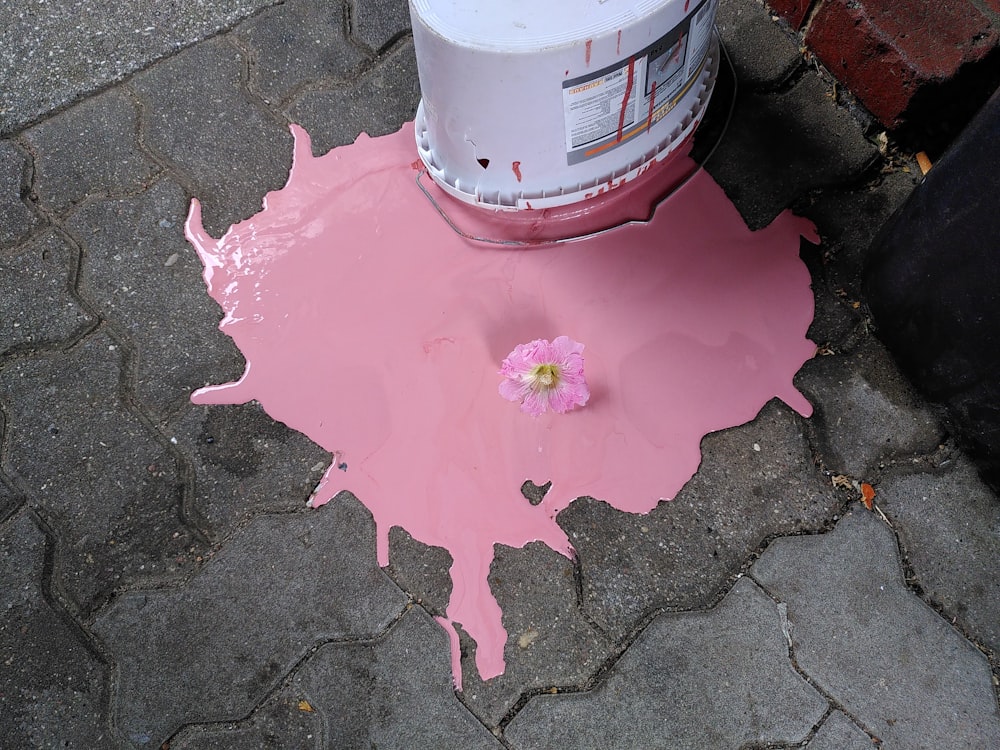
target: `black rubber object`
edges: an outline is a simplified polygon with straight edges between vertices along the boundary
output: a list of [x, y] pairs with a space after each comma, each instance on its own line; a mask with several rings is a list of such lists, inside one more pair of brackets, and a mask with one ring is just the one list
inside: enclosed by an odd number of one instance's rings
[[878, 332], [906, 375], [927, 398], [944, 406], [953, 432], [979, 466], [986, 481], [1000, 490], [1000, 89], [990, 99], [876, 236], [865, 269], [865, 294]]

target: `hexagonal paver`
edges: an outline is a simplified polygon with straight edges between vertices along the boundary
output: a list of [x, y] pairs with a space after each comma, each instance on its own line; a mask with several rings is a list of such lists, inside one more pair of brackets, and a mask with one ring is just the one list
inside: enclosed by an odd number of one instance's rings
[[[497, 545], [489, 579], [492, 593], [499, 603], [508, 637], [504, 652], [505, 673], [483, 682], [475, 666], [473, 642], [460, 628], [464, 703], [488, 726], [497, 727], [523, 693], [557, 686], [584, 685], [613, 653], [612, 643], [583, 617], [578, 608], [576, 584], [572, 562], [540, 543], [533, 543], [520, 550]], [[453, 560], [446, 550], [416, 542], [404, 529], [394, 528], [390, 534], [390, 575], [431, 613], [440, 616], [445, 612], [453, 588], [448, 571]]]
[[[832, 291], [821, 279], [822, 272], [811, 268], [814, 278], [815, 308], [814, 317], [807, 334], [808, 338], [825, 350], [840, 352], [857, 344], [856, 340], [862, 333], [864, 318], [860, 309], [854, 307], [852, 302]], [[827, 356], [825, 351], [819, 356]]]
[[0, 686], [0, 746], [8, 748], [69, 748], [84, 750], [107, 746], [110, 739], [106, 724], [106, 669], [89, 645], [82, 631], [70, 624], [65, 615], [54, 608], [43, 594], [46, 538], [29, 513], [23, 513], [0, 528]]
[[244, 59], [239, 50], [220, 36], [183, 51], [133, 78], [129, 85], [139, 94], [144, 106], [143, 135], [145, 144], [177, 168], [203, 205], [205, 226], [215, 236], [219, 236], [233, 223], [259, 211], [266, 192], [280, 188], [285, 182], [291, 161], [292, 136], [275, 115], [269, 114], [254, 102], [246, 88]]
[[292, 681], [293, 689], [321, 713], [327, 730], [326, 747], [363, 750], [371, 748], [431, 748], [438, 750], [500, 750], [501, 746], [459, 701], [453, 692], [448, 640], [443, 630], [421, 609], [413, 608], [383, 637], [371, 643], [325, 645], [310, 659]]
[[24, 137], [36, 153], [34, 190], [41, 204], [52, 211], [62, 213], [91, 196], [119, 195], [139, 189], [160, 170], [142, 151], [138, 141], [138, 114], [135, 105], [121, 89], [113, 89], [90, 99], [26, 131]]
[[114, 722], [122, 741], [131, 747], [149, 744], [156, 748], [184, 723], [231, 720], [245, 716], [319, 642], [377, 635], [402, 611], [406, 598], [375, 564], [374, 524], [369, 513], [358, 502], [343, 498], [317, 511], [258, 517], [227, 544], [201, 573], [185, 585], [170, 589], [131, 592], [120, 597], [94, 621], [93, 630], [104, 642], [116, 665], [116, 690], [113, 703]]
[[389, 533], [390, 551], [390, 563], [386, 571], [411, 597], [433, 616], [445, 616], [453, 585], [449, 571], [453, 561], [451, 554], [442, 547], [430, 546], [416, 540], [402, 527], [393, 527]]
[[578, 746], [581, 738], [586, 738], [586, 746], [604, 750], [641, 748], [664, 749], [736, 748], [748, 743], [800, 743], [827, 710], [827, 703], [791, 666], [777, 606], [756, 586], [744, 577], [718, 605], [710, 611], [659, 615], [639, 636], [596, 689], [590, 692], [533, 697], [507, 727], [505, 735], [515, 750], [545, 749]]
[[206, 549], [180, 520], [182, 489], [172, 456], [123, 401], [119, 390], [122, 353], [114, 340], [100, 333], [89, 336], [68, 352], [13, 360], [0, 370], [0, 398], [8, 419], [3, 465], [7, 474], [19, 478], [32, 506], [38, 509], [55, 536], [53, 579], [86, 613], [104, 601], [116, 587], [140, 580], [178, 576]]
[[503, 674], [485, 682], [480, 681], [471, 652], [463, 655], [463, 696], [467, 705], [489, 726], [497, 726], [524, 693], [557, 686], [584, 685], [615, 652], [612, 643], [583, 618], [577, 606], [577, 593], [572, 562], [541, 543], [533, 543], [520, 550], [500, 546], [491, 567], [489, 579], [492, 591], [502, 609], [503, 621], [508, 637], [504, 653], [506, 667]]
[[[524, 693], [559, 686], [588, 684], [593, 674], [615, 653], [611, 641], [585, 620], [578, 609], [577, 586], [572, 562], [540, 543], [533, 543], [520, 550], [498, 545], [489, 578], [492, 593], [499, 603], [508, 637], [504, 652], [506, 667], [503, 674], [484, 682], [476, 670], [473, 641], [461, 632], [463, 692], [464, 703], [488, 726], [497, 727]], [[416, 542], [404, 529], [394, 528], [390, 534], [390, 575], [431, 613], [440, 616], [444, 614], [453, 588], [448, 572], [453, 560], [446, 550]]]
[[895, 456], [920, 454], [934, 451], [944, 436], [936, 418], [901, 376], [883, 346], [869, 334], [855, 350], [846, 355], [818, 357], [806, 363], [794, 380], [816, 408], [812, 422], [819, 436], [819, 449], [826, 469], [861, 478]]
[[77, 251], [57, 232], [48, 232], [43, 235], [19, 247], [16, 251], [0, 254], [0, 276], [4, 281], [4, 292], [0, 299], [0, 354], [16, 350], [26, 351], [74, 339], [95, 323], [95, 319], [82, 307], [70, 288], [77, 263]]
[[351, 33], [353, 38], [374, 50], [379, 50], [408, 31], [411, 26], [407, 0], [349, 0]]
[[116, 0], [87, 0], [86, 13], [81, 13], [82, 6], [76, 2], [55, 3], [44, 0], [20, 0], [4, 8], [4, 22], [0, 27], [0, 70], [4, 71], [4, 85], [0, 89], [0, 135], [13, 131], [52, 110], [76, 100], [187, 45], [210, 36], [269, 5], [277, 4], [280, 0], [174, 0], [167, 3], [122, 2]]
[[76, 212], [65, 224], [83, 245], [83, 260], [80, 271], [79, 292], [134, 346], [135, 388], [140, 403], [159, 416], [170, 409], [185, 406], [193, 389], [221, 379], [239, 377], [244, 368], [244, 361], [230, 338], [217, 330], [223, 311], [206, 295], [201, 263], [183, 235], [183, 223], [187, 208], [187, 198], [177, 185], [165, 179], [135, 197], [93, 202]]
[[238, 406], [192, 406], [170, 428], [171, 436], [189, 461], [195, 475], [192, 503], [199, 515], [206, 519], [215, 538], [226, 538], [250, 518], [261, 513], [301, 510], [331, 461], [331, 456], [301, 434], [270, 418], [256, 402]]
[[785, 406], [772, 401], [752, 423], [706, 436], [702, 443], [703, 459], [699, 470], [672, 502], [663, 502], [647, 515], [625, 514], [592, 499], [578, 499], [557, 517], [577, 551], [582, 569], [584, 611], [617, 638], [626, 634], [654, 608], [686, 609], [707, 606], [728, 586], [728, 580], [768, 535], [820, 527], [835, 513], [840, 503], [815, 469], [801, 419]]
[[764, 88], [775, 88], [788, 78], [803, 61], [795, 40], [772, 20], [769, 12], [754, 0], [720, 0], [717, 11], [716, 24], [722, 39], [728, 50], [738, 74], [741, 85]]
[[982, 653], [904, 586], [895, 538], [889, 528], [873, 513], [857, 509], [846, 515], [831, 532], [820, 535], [777, 539], [752, 568], [752, 574], [773, 595], [786, 604], [794, 654], [799, 668], [888, 748], [916, 750], [950, 747], [1000, 747], [1000, 718], [989, 665]]
[[812, 205], [802, 208], [802, 214], [816, 223], [830, 261], [824, 269], [832, 289], [842, 289], [850, 294], [854, 300], [862, 299], [861, 280], [864, 262], [876, 233], [897, 208], [903, 203], [920, 181], [920, 172], [915, 163], [896, 163], [889, 171], [882, 173], [874, 183], [849, 189], [824, 191]]
[[290, 119], [302, 125], [311, 135], [313, 154], [322, 154], [337, 146], [352, 143], [361, 132], [376, 136], [394, 132], [414, 116], [420, 97], [419, 83], [412, 40], [400, 44], [376, 62], [375, 66], [356, 82], [306, 92], [295, 98], [285, 111]]
[[[764, 227], [782, 210], [810, 191], [856, 179], [878, 156], [877, 149], [863, 137], [861, 130], [848, 112], [836, 106], [827, 95], [827, 85], [816, 75], [808, 72], [788, 91], [771, 94], [744, 92], [739, 95], [731, 124], [706, 169], [725, 190], [752, 229]], [[749, 165], [744, 155], [749, 153], [761, 155]]]
[[909, 563], [922, 590], [952, 618], [981, 643], [1000, 654], [1000, 582], [995, 574], [1000, 567], [1000, 500], [980, 479], [975, 469], [965, 457], [958, 456], [943, 467], [943, 473], [920, 473], [889, 478], [877, 485], [876, 501], [891, 519], [901, 539]]
[[320, 0], [291, 0], [266, 11], [237, 27], [235, 34], [250, 51], [252, 88], [267, 102], [281, 103], [304, 85], [315, 86], [318, 82], [330, 79], [347, 80], [353, 78], [369, 57], [346, 37], [345, 4]]
[[238, 722], [189, 726], [173, 737], [169, 742], [171, 750], [248, 750], [252, 749], [281, 750], [322, 750], [324, 736], [322, 715], [292, 686], [283, 686], [245, 720]]

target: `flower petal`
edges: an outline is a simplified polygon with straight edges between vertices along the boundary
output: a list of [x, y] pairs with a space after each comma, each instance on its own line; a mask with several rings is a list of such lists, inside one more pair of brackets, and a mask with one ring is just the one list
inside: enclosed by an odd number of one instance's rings
[[550, 392], [542, 390], [540, 391], [530, 390], [522, 402], [521, 407], [521, 411], [535, 417], [539, 416], [546, 411], [549, 405], [550, 397]]
[[502, 397], [510, 401], [522, 401], [531, 391], [530, 384], [513, 379], [503, 379], [499, 385], [499, 392]]
[[584, 345], [571, 339], [567, 336], [559, 336], [552, 341], [551, 347], [559, 361], [565, 361], [566, 357], [572, 354], [582, 354], [584, 349]]
[[590, 393], [586, 384], [575, 384], [565, 383], [560, 387], [552, 390], [548, 395], [549, 407], [557, 413], [564, 413], [578, 406], [584, 406], [589, 399]]

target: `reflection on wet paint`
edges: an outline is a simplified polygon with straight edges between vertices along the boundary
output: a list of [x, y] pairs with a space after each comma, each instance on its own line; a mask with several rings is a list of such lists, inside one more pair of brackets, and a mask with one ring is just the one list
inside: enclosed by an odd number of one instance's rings
[[[592, 495], [626, 512], [643, 513], [677, 493], [700, 465], [699, 441], [707, 433], [749, 421], [775, 396], [806, 416], [811, 406], [792, 386], [792, 377], [816, 347], [804, 337], [814, 311], [809, 276], [798, 255], [800, 236], [816, 239], [811, 224], [786, 212], [762, 232], [750, 232], [718, 186], [702, 172], [659, 209], [650, 224], [627, 226], [585, 241], [530, 249], [507, 249], [470, 243], [451, 230], [415, 183], [412, 125], [376, 140], [362, 135], [356, 143], [313, 158], [306, 132], [294, 126], [294, 165], [286, 188], [267, 195], [264, 210], [214, 240], [203, 230], [198, 201], [192, 203], [186, 232], [202, 260], [209, 293], [224, 309], [222, 327], [247, 357], [246, 373], [235, 383], [201, 389], [191, 397], [200, 404], [259, 402], [271, 416], [304, 433], [335, 456], [310, 504], [320, 507], [341, 490], [350, 490], [371, 510], [377, 526], [379, 563], [388, 564], [388, 530], [397, 524], [426, 544], [444, 547], [452, 554], [453, 593], [443, 623], [450, 632], [456, 681], [461, 685], [456, 623], [475, 640], [477, 670], [484, 680], [503, 672], [506, 634], [487, 580], [495, 543], [518, 547], [536, 539], [569, 556], [574, 551], [555, 518], [575, 497]], [[498, 395], [500, 362], [517, 344], [562, 335], [583, 343], [591, 400], [583, 409], [532, 418]], [[519, 491], [524, 480], [553, 484], [541, 503], [532, 506]]]

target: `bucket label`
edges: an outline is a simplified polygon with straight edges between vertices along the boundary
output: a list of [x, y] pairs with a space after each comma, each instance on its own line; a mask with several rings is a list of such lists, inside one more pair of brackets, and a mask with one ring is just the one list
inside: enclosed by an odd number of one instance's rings
[[563, 81], [562, 88], [566, 130], [567, 163], [572, 165], [600, 155], [650, 130], [672, 110], [701, 74], [708, 53], [717, 0], [703, 0], [682, 22], [652, 44], [637, 53], [591, 73]]

